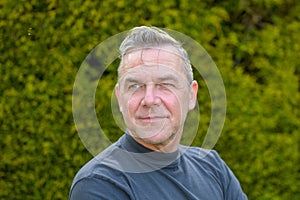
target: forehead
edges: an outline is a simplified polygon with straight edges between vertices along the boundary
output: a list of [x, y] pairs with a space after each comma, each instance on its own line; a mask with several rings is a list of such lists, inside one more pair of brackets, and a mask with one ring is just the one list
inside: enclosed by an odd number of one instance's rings
[[162, 65], [157, 65], [149, 66], [151, 65], [144, 66], [146, 65], [142, 65], [140, 66], [131, 68], [126, 70], [119, 79], [119, 83], [123, 84], [136, 83], [145, 83], [150, 82], [155, 83], [167, 81], [170, 83], [178, 84], [182, 85], [187, 81], [184, 74], [170, 67]]
[[122, 74], [128, 70], [135, 67], [144, 66], [153, 66], [157, 65], [170, 67], [171, 68], [176, 71], [180, 71], [183, 72], [183, 60], [178, 51], [173, 47], [169, 46], [164, 46], [166, 47], [159, 47], [147, 48], [137, 49], [130, 52], [126, 54], [123, 58], [121, 67], [120, 72]]

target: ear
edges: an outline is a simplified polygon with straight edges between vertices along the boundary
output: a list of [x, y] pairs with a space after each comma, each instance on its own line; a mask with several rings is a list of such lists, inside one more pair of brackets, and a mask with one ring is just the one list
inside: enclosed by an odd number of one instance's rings
[[196, 103], [197, 99], [198, 85], [197, 81], [194, 80], [194, 82], [193, 80], [190, 86], [189, 102], [189, 110], [191, 110], [195, 108]]
[[121, 113], [123, 111], [122, 107], [120, 103], [120, 90], [118, 82], [115, 87], [115, 94], [117, 98], [119, 106], [119, 109]]

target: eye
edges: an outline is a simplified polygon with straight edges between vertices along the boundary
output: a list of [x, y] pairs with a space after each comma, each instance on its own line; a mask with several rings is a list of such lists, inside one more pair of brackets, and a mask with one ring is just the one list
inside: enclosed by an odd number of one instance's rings
[[128, 86], [128, 89], [135, 89], [139, 87], [139, 85], [137, 84], [132, 84]]
[[174, 88], [175, 87], [174, 84], [168, 82], [165, 82], [161, 83], [158, 85], [164, 88]]
[[128, 90], [135, 90], [143, 86], [140, 84], [134, 83], [136, 84], [131, 84], [128, 86]]

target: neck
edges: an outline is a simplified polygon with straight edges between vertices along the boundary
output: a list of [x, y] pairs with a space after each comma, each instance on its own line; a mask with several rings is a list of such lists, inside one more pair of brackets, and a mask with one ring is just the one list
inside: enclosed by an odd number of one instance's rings
[[151, 150], [164, 153], [170, 153], [175, 152], [178, 148], [179, 146], [182, 133], [177, 132], [177, 133], [172, 134], [166, 141], [159, 143], [157, 143], [153, 144], [146, 141], [142, 139], [131, 134], [132, 138], [142, 145]]

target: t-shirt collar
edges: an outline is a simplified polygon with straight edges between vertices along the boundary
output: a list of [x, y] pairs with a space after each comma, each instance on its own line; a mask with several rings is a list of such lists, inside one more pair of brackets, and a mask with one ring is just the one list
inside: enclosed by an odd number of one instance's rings
[[141, 156], [146, 159], [142, 159], [145, 160], [150, 163], [156, 165], [166, 165], [164, 166], [168, 168], [171, 167], [175, 167], [179, 164], [181, 153], [180, 148], [174, 152], [170, 153], [166, 153], [154, 151], [146, 147], [139, 143], [127, 132], [120, 138], [119, 142], [121, 148], [129, 152], [130, 152], [141, 155]]

